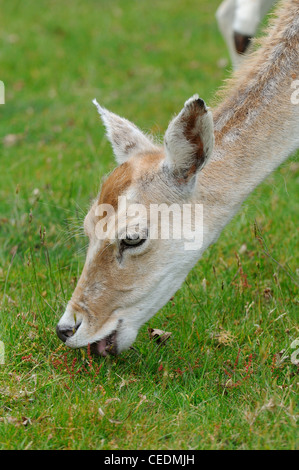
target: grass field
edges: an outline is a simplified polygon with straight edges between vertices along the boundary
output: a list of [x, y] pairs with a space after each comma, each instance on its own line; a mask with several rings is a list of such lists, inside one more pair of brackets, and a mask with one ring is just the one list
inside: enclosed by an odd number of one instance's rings
[[[209, 105], [221, 83], [229, 74], [229, 66], [222, 67], [229, 55], [217, 27], [214, 15], [219, 2], [199, 0], [133, 0], [129, 2], [96, 0], [64, 2], [0, 0], [1, 18], [0, 78], [6, 86], [6, 104], [0, 107], [0, 275], [1, 295], [0, 339], [5, 345], [5, 364], [0, 366], [0, 449], [296, 449], [296, 420], [298, 416], [296, 397], [297, 367], [290, 361], [291, 344], [298, 336], [298, 232], [297, 227], [299, 166], [294, 155], [254, 192], [214, 246], [209, 249], [172, 300], [142, 329], [132, 349], [118, 357], [94, 358], [85, 350], [69, 350], [56, 338], [55, 327], [73, 290], [83, 265], [87, 240], [78, 231], [91, 200], [97, 194], [102, 176], [114, 167], [112, 152], [91, 99], [95, 97], [105, 106], [157, 135], [162, 135], [171, 117], [180, 110], [185, 100], [197, 91]], [[167, 343], [162, 347], [149, 339], [148, 326], [173, 332]]]

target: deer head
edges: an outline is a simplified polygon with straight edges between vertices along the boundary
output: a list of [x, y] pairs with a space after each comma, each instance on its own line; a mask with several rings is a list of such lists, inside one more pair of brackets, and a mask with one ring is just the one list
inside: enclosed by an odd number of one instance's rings
[[[185, 103], [183, 110], [170, 122], [164, 138], [164, 145], [158, 145], [133, 124], [101, 107], [94, 100], [106, 128], [108, 138], [111, 142], [118, 166], [105, 180], [98, 196], [92, 205], [84, 221], [85, 232], [89, 239], [89, 246], [83, 271], [65, 312], [57, 325], [57, 335], [71, 348], [81, 347], [91, 344], [94, 352], [105, 356], [108, 352], [117, 354], [127, 349], [134, 341], [141, 326], [153, 316], [175, 293], [198, 258], [201, 248], [197, 248], [197, 254], [186, 249], [184, 237], [161, 237], [161, 221], [155, 222], [155, 231], [150, 216], [150, 207], [160, 205], [179, 207], [194, 200], [197, 176], [211, 155], [214, 142], [213, 119], [203, 100], [195, 95]], [[125, 209], [122, 201], [126, 202]]]

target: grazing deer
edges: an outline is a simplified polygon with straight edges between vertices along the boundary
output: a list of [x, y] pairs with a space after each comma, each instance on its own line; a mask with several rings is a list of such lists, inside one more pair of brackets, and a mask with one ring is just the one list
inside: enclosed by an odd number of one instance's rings
[[239, 67], [243, 60], [245, 52], [247, 51], [252, 39], [255, 35], [259, 25], [263, 18], [270, 9], [276, 0], [224, 0], [217, 10], [216, 17], [219, 28], [226, 42], [230, 55], [233, 66], [235, 69]]
[[[299, 147], [299, 106], [295, 94], [294, 83], [298, 85], [299, 57], [299, 0], [286, 0], [278, 9], [276, 19], [262, 45], [248, 60], [232, 79], [221, 103], [212, 113], [197, 95], [188, 100], [181, 111], [170, 123], [164, 138], [164, 145], [158, 145], [130, 122], [97, 105], [119, 165], [107, 178], [84, 220], [85, 231], [90, 241], [85, 264], [81, 276], [64, 313], [57, 326], [57, 333], [61, 340], [73, 348], [91, 345], [94, 352], [105, 356], [107, 352], [118, 354], [130, 347], [134, 341], [141, 326], [147, 321], [172, 297], [207, 247], [216, 241], [222, 230], [237, 212], [242, 203], [258, 184]], [[152, 204], [173, 204], [200, 203], [204, 207], [203, 230], [203, 244], [196, 250], [185, 250], [184, 239], [150, 239], [147, 220], [135, 218], [133, 226], [124, 225], [119, 202], [120, 195], [132, 203], [140, 203], [147, 207]], [[102, 240], [96, 236], [96, 227], [103, 215], [98, 212], [102, 204], [112, 206], [120, 221], [120, 230], [116, 233], [110, 230]], [[143, 236], [135, 236], [135, 225], [142, 225]]]

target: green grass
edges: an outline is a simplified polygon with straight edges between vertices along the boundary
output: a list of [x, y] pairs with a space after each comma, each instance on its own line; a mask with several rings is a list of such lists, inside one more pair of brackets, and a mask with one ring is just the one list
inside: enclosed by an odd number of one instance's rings
[[[0, 338], [5, 344], [5, 365], [0, 365], [0, 448], [10, 449], [294, 449], [296, 445], [296, 368], [290, 359], [292, 341], [298, 337], [298, 233], [297, 228], [299, 167], [292, 157], [254, 192], [214, 246], [210, 248], [189, 275], [179, 292], [140, 332], [133, 349], [116, 358], [89, 358], [86, 350], [69, 350], [56, 338], [55, 327], [73, 290], [83, 265], [85, 241], [73, 228], [80, 225], [91, 200], [97, 193], [102, 176], [114, 166], [112, 153], [91, 100], [95, 97], [105, 106], [156, 134], [163, 134], [171, 117], [180, 110], [185, 100], [196, 91], [210, 104], [217, 89], [228, 75], [228, 70], [217, 67], [220, 58], [229, 58], [214, 17], [219, 1], [187, 0], [133, 0], [129, 2], [95, 0], [64, 2], [1, 0], [0, 37], [1, 79], [6, 85], [6, 104], [0, 107], [0, 234], [0, 272], [1, 296]], [[164, 347], [149, 340], [147, 327], [158, 327], [173, 333]], [[279, 361], [282, 349], [286, 360]]]

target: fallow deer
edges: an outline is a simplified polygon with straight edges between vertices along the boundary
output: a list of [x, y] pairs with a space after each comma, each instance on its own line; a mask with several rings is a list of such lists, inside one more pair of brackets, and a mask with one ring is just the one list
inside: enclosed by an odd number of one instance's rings
[[216, 17], [220, 31], [227, 44], [233, 66], [235, 69], [239, 67], [245, 57], [245, 54], [248, 50], [252, 40], [256, 33], [261, 21], [272, 6], [276, 0], [224, 0], [216, 11]]
[[[278, 7], [277, 16], [262, 44], [235, 75], [226, 90], [221, 104], [212, 112], [197, 95], [187, 100], [182, 110], [170, 123], [164, 138], [164, 145], [159, 145], [130, 122], [97, 105], [119, 166], [108, 176], [85, 218], [84, 227], [89, 240], [89, 246], [83, 271], [65, 312], [57, 325], [58, 336], [71, 348], [82, 347], [90, 344], [95, 352], [104, 356], [109, 352], [117, 354], [131, 347], [141, 326], [146, 322], [172, 297], [207, 247], [216, 241], [222, 230], [237, 212], [242, 203], [258, 184], [299, 147], [299, 102], [298, 97], [299, 47], [299, 0], [286, 0]], [[96, 237], [96, 226], [100, 219], [97, 208], [102, 204], [109, 204], [116, 210], [118, 219], [122, 220], [118, 203], [118, 196], [125, 196], [130, 203], [140, 203], [147, 207], [151, 204], [196, 203], [202, 204], [204, 209], [202, 246], [195, 251], [185, 250], [183, 239], [151, 239], [145, 220], [134, 221], [144, 227], [143, 236], [136, 237], [130, 233], [136, 227], [120, 226], [126, 237], [119, 237], [117, 233], [107, 233], [106, 239]]]

